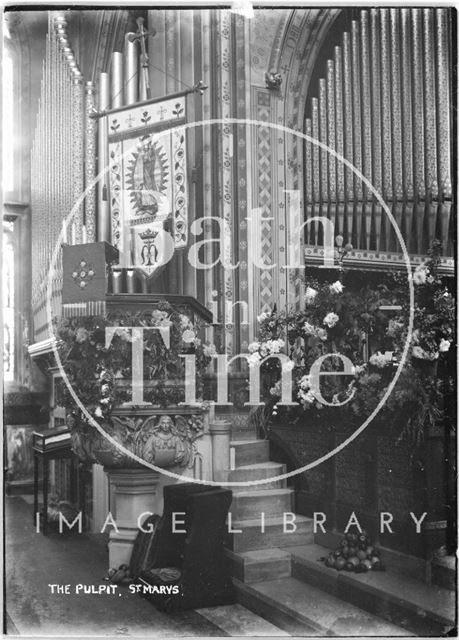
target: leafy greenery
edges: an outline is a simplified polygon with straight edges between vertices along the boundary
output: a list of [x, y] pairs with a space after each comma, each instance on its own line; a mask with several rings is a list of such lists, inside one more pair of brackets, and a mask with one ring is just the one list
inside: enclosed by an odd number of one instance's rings
[[[366, 285], [357, 290], [341, 281], [325, 282], [309, 279], [305, 284], [304, 302], [300, 310], [264, 313], [259, 317], [260, 325], [258, 340], [249, 346], [251, 366], [260, 365], [264, 380], [264, 399], [271, 411], [271, 421], [299, 421], [306, 410], [309, 418], [315, 420], [336, 418], [338, 410], [341, 421], [360, 423], [371, 415], [383, 398], [399, 365], [408, 337], [410, 299], [406, 274], [385, 275], [384, 282], [374, 286]], [[414, 271], [414, 323], [408, 353], [395, 386], [379, 412], [378, 419], [396, 428], [400, 438], [409, 438], [415, 445], [421, 441], [426, 425], [434, 426], [444, 415], [444, 397], [451, 392], [454, 383], [448, 361], [452, 356], [455, 339], [455, 302], [439, 274], [441, 244], [434, 241], [426, 261]], [[352, 375], [334, 376], [321, 376], [319, 394], [317, 386], [311, 382], [310, 368], [317, 359], [328, 354], [341, 354], [353, 362]], [[293, 371], [294, 398], [298, 403], [297, 408], [285, 407], [277, 404], [281, 396], [281, 364], [275, 359], [266, 357], [285, 350], [295, 364]], [[321, 373], [343, 370], [339, 357], [329, 355], [322, 363]], [[265, 411], [254, 419], [263, 419], [266, 428], [267, 417]]]
[[[56, 331], [60, 343], [60, 355], [63, 367], [72, 387], [85, 407], [95, 418], [109, 419], [113, 408], [124, 402], [131, 401], [132, 357], [133, 334], [127, 327], [138, 326], [146, 328], [152, 327], [169, 330], [169, 349], [164, 343], [159, 331], [143, 331], [143, 372], [145, 401], [162, 406], [167, 406], [185, 401], [184, 382], [184, 354], [194, 354], [196, 359], [196, 394], [198, 398], [202, 392], [202, 376], [211, 359], [212, 349], [209, 345], [203, 344], [198, 336], [201, 327], [193, 325], [190, 319], [165, 302], [150, 311], [140, 313], [125, 313], [111, 320], [104, 317], [94, 316], [60, 319]], [[110, 344], [106, 348], [106, 330], [110, 327], [117, 327]], [[67, 389], [65, 400], [67, 408], [75, 410], [75, 404]]]

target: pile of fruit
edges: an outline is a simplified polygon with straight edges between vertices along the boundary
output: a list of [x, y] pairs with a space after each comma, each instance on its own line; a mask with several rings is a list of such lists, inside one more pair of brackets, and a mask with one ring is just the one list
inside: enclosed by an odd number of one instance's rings
[[340, 544], [336, 550], [331, 552], [325, 559], [325, 565], [334, 568], [339, 571], [343, 570], [361, 573], [371, 570], [385, 571], [385, 565], [381, 560], [379, 550], [372, 544], [371, 540], [366, 532], [362, 530], [362, 533], [346, 533]]
[[118, 569], [113, 568], [109, 569], [108, 573], [103, 579], [112, 583], [113, 584], [128, 584], [132, 582], [132, 578], [130, 574], [129, 566], [126, 564], [121, 564]]

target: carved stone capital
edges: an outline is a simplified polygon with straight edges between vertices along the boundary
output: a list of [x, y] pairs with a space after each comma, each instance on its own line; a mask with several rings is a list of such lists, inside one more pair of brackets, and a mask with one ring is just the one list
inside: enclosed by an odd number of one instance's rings
[[109, 468], [138, 468], [143, 466], [141, 460], [161, 468], [175, 467], [192, 468], [196, 453], [195, 440], [204, 434], [204, 420], [202, 414], [179, 413], [179, 407], [176, 414], [166, 410], [156, 409], [154, 413], [147, 416], [129, 415], [113, 415], [110, 423], [104, 423], [100, 426], [108, 437], [100, 433], [98, 429], [77, 422], [74, 416], [69, 416], [67, 422], [72, 431], [74, 452], [84, 461], [95, 461]]

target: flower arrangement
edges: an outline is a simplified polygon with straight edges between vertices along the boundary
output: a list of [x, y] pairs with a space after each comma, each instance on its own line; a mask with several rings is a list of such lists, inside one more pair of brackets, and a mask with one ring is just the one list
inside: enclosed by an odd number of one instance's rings
[[[162, 407], [184, 402], [184, 359], [180, 356], [184, 354], [194, 354], [196, 359], [196, 394], [198, 398], [202, 390], [202, 377], [216, 348], [212, 345], [203, 343], [198, 335], [203, 326], [193, 324], [188, 316], [178, 311], [168, 303], [161, 303], [158, 307], [142, 313], [125, 313], [113, 319], [97, 316], [59, 319], [56, 328], [56, 335], [60, 344], [60, 356], [62, 364], [70, 383], [91, 415], [100, 420], [109, 420], [113, 408], [124, 402], [131, 400], [132, 356], [132, 342], [136, 339], [129, 327], [135, 326], [165, 328], [169, 329], [169, 345], [167, 349], [158, 331], [143, 331], [143, 372], [145, 401]], [[70, 393], [66, 390], [64, 400], [67, 407], [76, 410]], [[111, 326], [113, 334], [110, 344], [106, 347], [106, 330]]]
[[[295, 398], [304, 410], [320, 411], [325, 407], [332, 405], [339, 406], [352, 396], [356, 375], [363, 363], [363, 345], [372, 317], [372, 299], [374, 295], [370, 289], [358, 295], [347, 289], [341, 281], [320, 283], [312, 279], [305, 288], [304, 305], [302, 311], [266, 312], [258, 318], [260, 326], [259, 340], [249, 345], [249, 366], [260, 365], [266, 381], [270, 384], [266, 394], [273, 403], [281, 396], [280, 371], [292, 371]], [[353, 363], [352, 376], [325, 376], [320, 392], [311, 379], [310, 370], [315, 361], [322, 356], [329, 356], [323, 361], [321, 372], [331, 372], [339, 370], [340, 358], [333, 355], [340, 353]], [[282, 366], [274, 359], [266, 361], [266, 357], [286, 351], [291, 362], [283, 362]]]
[[[453, 367], [447, 365], [451, 347], [455, 340], [455, 300], [444, 284], [439, 274], [441, 244], [436, 240], [430, 248], [427, 260], [413, 272], [414, 298], [414, 313], [413, 330], [407, 358], [396, 385], [384, 406], [383, 415], [401, 428], [399, 438], [408, 437], [415, 445], [420, 443], [427, 425], [434, 426], [444, 415], [444, 397], [452, 391], [454, 382], [450, 372]], [[377, 353], [370, 357], [369, 366], [362, 373], [356, 385], [357, 390], [352, 407], [355, 414], [361, 417], [371, 413], [383, 397], [389, 382], [387, 373], [397, 365], [408, 336], [409, 303], [402, 276], [398, 276], [392, 292], [393, 300], [399, 303], [400, 311], [389, 320], [384, 338], [391, 343], [391, 351], [385, 354]]]
[[[318, 419], [339, 407], [342, 419], [351, 423], [365, 420], [379, 404], [392, 380], [408, 337], [409, 299], [406, 274], [386, 274], [378, 285], [353, 288], [338, 280], [334, 282], [321, 282], [310, 280], [305, 284], [302, 310], [265, 312], [258, 318], [260, 327], [258, 340], [250, 345], [249, 365], [260, 365], [264, 380], [265, 399], [271, 407], [272, 419], [280, 418], [286, 411], [292, 416], [292, 409], [277, 407], [281, 394], [281, 370], [286, 371], [286, 364], [265, 357], [283, 351], [292, 360], [294, 398], [299, 405], [294, 412], [298, 420], [298, 409]], [[446, 362], [455, 339], [455, 301], [440, 277], [438, 270], [441, 245], [434, 241], [427, 260], [413, 272], [415, 297], [413, 330], [408, 355], [395, 386], [379, 414], [379, 419], [397, 427], [400, 437], [410, 438], [415, 444], [420, 442], [426, 425], [436, 423], [442, 416], [443, 397], [453, 385]], [[321, 377], [320, 390], [311, 378], [311, 365], [323, 355], [321, 373], [337, 371], [343, 368], [340, 358], [331, 354], [340, 354], [352, 361], [352, 369], [349, 375]], [[432, 363], [442, 366], [441, 375], [429, 367]]]

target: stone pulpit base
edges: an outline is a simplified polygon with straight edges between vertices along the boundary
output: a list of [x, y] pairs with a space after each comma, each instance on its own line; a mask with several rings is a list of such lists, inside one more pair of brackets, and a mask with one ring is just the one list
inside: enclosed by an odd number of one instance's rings
[[160, 474], [148, 469], [104, 469], [108, 473], [110, 492], [110, 512], [117, 528], [108, 524], [105, 530], [110, 530], [109, 543], [109, 568], [118, 568], [121, 563], [129, 564], [134, 542], [139, 530], [139, 526], [149, 514], [155, 513], [162, 514], [162, 491]]

